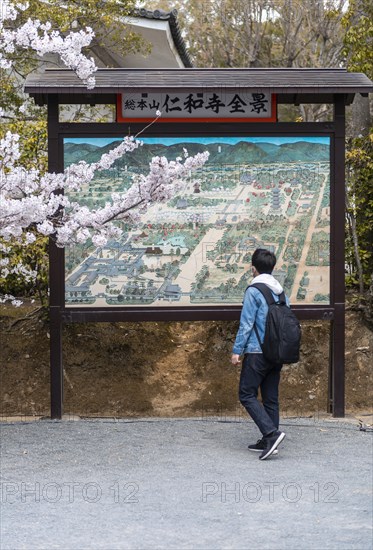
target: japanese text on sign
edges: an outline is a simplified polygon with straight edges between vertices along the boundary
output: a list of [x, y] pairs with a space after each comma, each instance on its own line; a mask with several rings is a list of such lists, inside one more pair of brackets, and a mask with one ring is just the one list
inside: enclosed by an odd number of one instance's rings
[[176, 92], [158, 93], [146, 92], [132, 93], [127, 95], [123, 94], [121, 105], [121, 115], [124, 119], [139, 118], [154, 118], [157, 111], [162, 111], [162, 118], [229, 118], [268, 119], [272, 117], [272, 107], [271, 94], [260, 92], [220, 92], [215, 91], [203, 92]]

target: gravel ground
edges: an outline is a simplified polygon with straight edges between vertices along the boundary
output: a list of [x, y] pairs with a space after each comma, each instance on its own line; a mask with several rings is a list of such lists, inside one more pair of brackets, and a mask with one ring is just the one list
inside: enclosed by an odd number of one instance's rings
[[258, 454], [249, 452], [246, 445], [258, 439], [257, 429], [251, 421], [231, 418], [176, 419], [43, 421], [1, 424], [1, 550], [36, 549], [88, 550], [151, 549], [302, 549], [369, 550], [372, 546], [372, 433], [359, 431], [358, 426], [347, 422], [310, 419], [285, 419], [280, 427], [287, 435], [277, 455], [265, 461], [258, 461]]

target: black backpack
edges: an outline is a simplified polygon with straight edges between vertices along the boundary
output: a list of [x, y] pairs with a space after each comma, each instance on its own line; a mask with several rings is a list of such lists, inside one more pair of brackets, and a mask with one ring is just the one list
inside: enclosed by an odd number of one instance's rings
[[264, 357], [273, 363], [284, 364], [296, 363], [299, 361], [301, 334], [301, 328], [298, 320], [294, 313], [286, 303], [284, 291], [279, 296], [279, 302], [275, 301], [271, 292], [267, 285], [261, 283], [257, 283], [250, 286], [260, 291], [265, 298], [268, 306], [268, 312], [266, 320], [264, 342], [260, 342], [257, 328], [254, 323], [254, 329], [262, 350]]

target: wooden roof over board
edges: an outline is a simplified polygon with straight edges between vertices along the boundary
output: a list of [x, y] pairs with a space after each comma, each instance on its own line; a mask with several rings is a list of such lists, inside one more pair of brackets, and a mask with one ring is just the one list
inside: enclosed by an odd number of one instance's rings
[[347, 104], [352, 101], [355, 93], [367, 94], [373, 92], [373, 83], [364, 73], [349, 73], [344, 69], [301, 69], [295, 68], [287, 69], [281, 68], [199, 69], [195, 68], [173, 69], [98, 69], [95, 74], [96, 87], [89, 91], [72, 71], [64, 69], [52, 69], [28, 75], [24, 91], [34, 98], [38, 104], [46, 103], [48, 94], [58, 94], [60, 103], [94, 102], [98, 103], [115, 101], [116, 94], [140, 91], [166, 91], [186, 89], [206, 91], [213, 89], [265, 91], [278, 94], [278, 102], [287, 103], [309, 102], [314, 103], [333, 102], [334, 94], [344, 94]]

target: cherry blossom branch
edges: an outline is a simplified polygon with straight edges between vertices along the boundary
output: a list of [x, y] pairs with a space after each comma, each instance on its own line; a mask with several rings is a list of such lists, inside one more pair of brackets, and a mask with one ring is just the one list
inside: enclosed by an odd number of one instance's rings
[[[164, 157], [154, 157], [150, 164], [149, 175], [135, 178], [132, 186], [123, 194], [113, 193], [111, 197], [111, 202], [99, 209], [90, 211], [87, 219], [88, 208], [75, 205], [74, 215], [70, 216], [67, 210], [62, 217], [63, 229], [57, 229], [56, 236], [56, 242], [58, 246], [64, 246], [73, 240], [73, 235], [77, 236], [77, 241], [86, 240], [87, 236], [91, 237], [94, 244], [98, 246], [106, 245], [108, 237], [119, 236], [120, 230], [110, 223], [115, 220], [125, 221], [134, 223], [139, 221], [142, 215], [153, 202], [161, 203], [165, 202], [171, 198], [184, 182], [185, 178], [192, 172], [203, 166], [208, 159], [209, 153], [205, 152], [191, 157], [187, 157], [183, 164], [180, 160], [169, 161]], [[94, 230], [93, 234], [88, 230]], [[78, 222], [79, 228], [75, 227]]]
[[52, 29], [51, 22], [43, 23], [39, 20], [28, 19], [23, 25], [13, 29], [5, 27], [5, 23], [15, 21], [20, 11], [24, 11], [28, 8], [28, 4], [14, 4], [5, 0], [0, 8], [0, 69], [9, 69], [12, 65], [9, 55], [15, 52], [16, 47], [33, 50], [40, 57], [50, 53], [57, 54], [66, 66], [76, 72], [77, 76], [86, 84], [89, 89], [93, 88], [95, 84], [94, 73], [97, 69], [93, 58], [88, 58], [82, 53], [82, 49], [89, 46], [95, 35], [92, 29], [88, 27], [84, 30], [72, 32], [63, 37], [58, 31]]
[[[102, 156], [98, 162], [90, 164], [83, 161], [71, 165], [61, 173], [42, 173], [36, 169], [25, 169], [20, 163], [19, 135], [8, 132], [0, 141], [0, 250], [2, 257], [0, 264], [0, 278], [6, 279], [10, 275], [21, 276], [26, 282], [36, 276], [35, 272], [29, 270], [20, 262], [13, 265], [10, 261], [13, 244], [25, 246], [32, 244], [37, 239], [34, 232], [54, 238], [57, 245], [61, 247], [74, 243], [83, 243], [90, 239], [97, 246], [103, 246], [109, 237], [119, 237], [120, 231], [114, 220], [138, 221], [151, 203], [168, 201], [191, 171], [198, 169], [207, 161], [208, 152], [191, 157], [184, 151], [184, 161], [180, 158], [170, 162], [164, 157], [154, 157], [150, 163], [148, 175], [135, 176], [129, 190], [112, 194], [110, 199], [103, 207], [91, 210], [76, 199], [84, 187], [90, 184], [97, 172], [109, 169], [119, 158], [141, 146], [142, 142], [132, 137], [127, 137], [115, 148]], [[17, 28], [15, 23], [19, 12], [26, 10], [28, 6], [4, 1], [0, 15], [0, 68], [7, 70], [13, 65], [9, 57], [18, 48], [35, 51], [40, 57], [48, 53], [58, 54], [66, 66], [75, 71], [78, 76], [90, 88], [94, 87], [94, 73], [96, 69], [93, 59], [86, 59], [81, 50], [89, 45], [94, 36], [93, 30], [89, 28], [63, 36], [51, 28], [51, 24], [29, 19]], [[141, 131], [136, 137], [157, 121], [161, 113], [157, 111], [156, 118]], [[17, 300], [7, 295], [6, 299], [18, 305]], [[0, 112], [0, 118], [6, 116], [5, 112]], [[9, 28], [5, 28], [5, 22], [9, 23]], [[6, 298], [0, 296], [0, 302]]]

